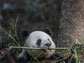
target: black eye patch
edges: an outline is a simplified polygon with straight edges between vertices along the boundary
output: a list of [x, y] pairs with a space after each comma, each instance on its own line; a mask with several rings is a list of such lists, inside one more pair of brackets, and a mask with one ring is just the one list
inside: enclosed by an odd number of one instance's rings
[[38, 39], [36, 44], [40, 46], [42, 40], [40, 39]]

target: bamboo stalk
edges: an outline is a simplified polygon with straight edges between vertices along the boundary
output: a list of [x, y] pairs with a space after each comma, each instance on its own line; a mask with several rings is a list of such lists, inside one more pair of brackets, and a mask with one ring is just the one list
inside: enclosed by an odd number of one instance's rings
[[[34, 50], [42, 50], [42, 48], [32, 48], [26, 47], [14, 46], [10, 46], [11, 49], [23, 49]], [[69, 48], [46, 48], [49, 50], [69, 50]]]

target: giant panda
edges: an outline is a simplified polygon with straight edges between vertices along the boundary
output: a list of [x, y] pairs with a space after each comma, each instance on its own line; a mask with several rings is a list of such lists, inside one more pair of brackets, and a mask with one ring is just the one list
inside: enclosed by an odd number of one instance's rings
[[[50, 58], [55, 52], [55, 50], [45, 50], [48, 48], [55, 48], [56, 47], [54, 41], [52, 40], [53, 34], [50, 28], [46, 28], [45, 30], [41, 31], [34, 31], [29, 34], [26, 30], [21, 31], [19, 35], [19, 36], [21, 40], [25, 38], [26, 37], [24, 46], [31, 48], [42, 48], [42, 50], [29, 50], [23, 49], [18, 58], [16, 61], [18, 63], [25, 63], [29, 61], [32, 56], [36, 57], [37, 55], [38, 57], [36, 58]], [[40, 56], [38, 56], [39, 54]]]

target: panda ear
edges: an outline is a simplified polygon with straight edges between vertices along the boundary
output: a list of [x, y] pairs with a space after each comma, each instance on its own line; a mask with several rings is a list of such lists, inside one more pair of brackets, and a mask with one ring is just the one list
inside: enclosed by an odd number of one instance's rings
[[45, 32], [52, 37], [53, 37], [53, 33], [51, 29], [48, 27], [46, 27], [44, 31]]
[[19, 34], [19, 40], [24, 40], [29, 34], [30, 33], [26, 30], [21, 30], [21, 32]]

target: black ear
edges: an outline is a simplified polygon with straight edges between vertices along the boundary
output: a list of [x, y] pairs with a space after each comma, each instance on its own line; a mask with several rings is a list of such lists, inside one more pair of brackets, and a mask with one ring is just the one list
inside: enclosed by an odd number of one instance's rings
[[19, 40], [24, 40], [29, 34], [30, 33], [26, 30], [21, 30], [19, 34]]
[[53, 37], [53, 33], [51, 29], [48, 27], [46, 27], [44, 31], [45, 32], [52, 37]]

